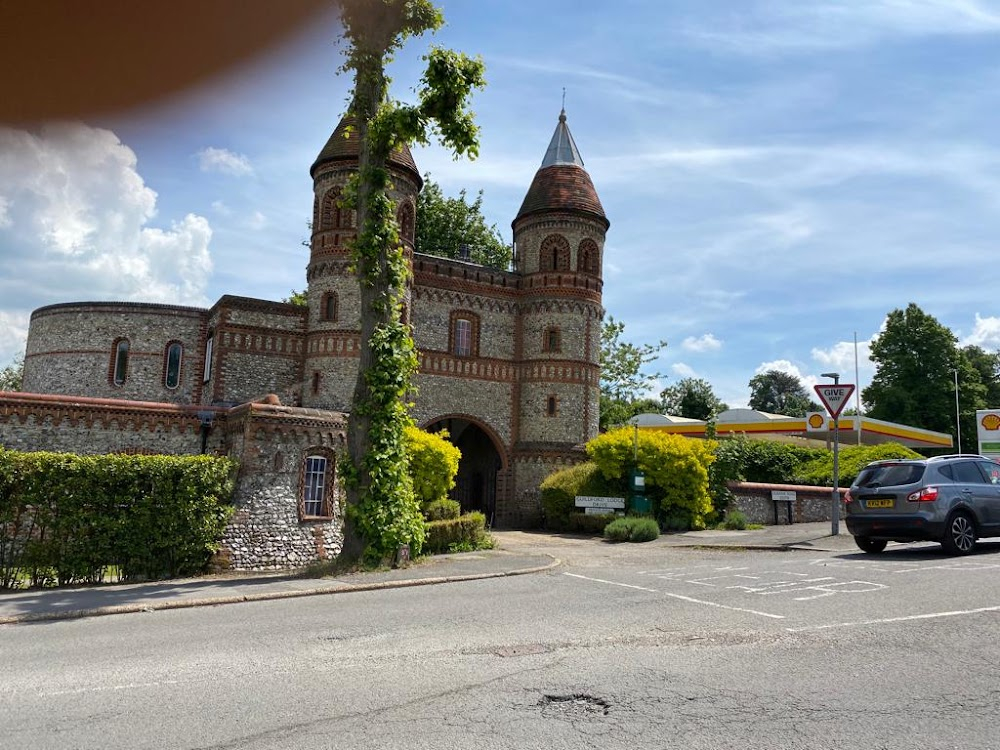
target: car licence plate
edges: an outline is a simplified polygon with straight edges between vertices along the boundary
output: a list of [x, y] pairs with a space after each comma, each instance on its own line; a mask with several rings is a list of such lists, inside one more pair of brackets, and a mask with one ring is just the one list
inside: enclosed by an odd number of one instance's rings
[[877, 499], [867, 500], [865, 504], [866, 508], [891, 508], [895, 504], [891, 498], [884, 498], [882, 499]]

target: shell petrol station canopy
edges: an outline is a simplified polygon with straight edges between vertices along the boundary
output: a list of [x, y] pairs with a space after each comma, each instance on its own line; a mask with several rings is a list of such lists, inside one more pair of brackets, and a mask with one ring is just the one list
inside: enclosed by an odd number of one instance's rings
[[[747, 408], [736, 408], [721, 412], [715, 419], [715, 431], [718, 436], [738, 435], [796, 442], [817, 441], [832, 444], [835, 430], [834, 420], [824, 413], [813, 412], [805, 417], [791, 417], [763, 412]], [[861, 416], [841, 416], [839, 420], [839, 441], [845, 445], [862, 444], [871, 445], [888, 442], [896, 442], [912, 448], [953, 448], [953, 437], [948, 434]], [[705, 437], [706, 421], [653, 413], [645, 413], [632, 418], [628, 423], [642, 429], [655, 430], [692, 437]]]

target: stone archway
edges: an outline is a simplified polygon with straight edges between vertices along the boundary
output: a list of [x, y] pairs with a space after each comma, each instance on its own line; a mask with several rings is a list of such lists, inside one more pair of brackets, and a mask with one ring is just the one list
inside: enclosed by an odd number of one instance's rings
[[447, 429], [451, 442], [462, 452], [455, 487], [450, 494], [451, 498], [460, 503], [462, 512], [479, 511], [486, 515], [487, 524], [492, 526], [496, 515], [498, 476], [504, 467], [504, 460], [499, 444], [491, 430], [480, 423], [464, 416], [451, 416], [432, 420], [423, 428], [431, 433]]

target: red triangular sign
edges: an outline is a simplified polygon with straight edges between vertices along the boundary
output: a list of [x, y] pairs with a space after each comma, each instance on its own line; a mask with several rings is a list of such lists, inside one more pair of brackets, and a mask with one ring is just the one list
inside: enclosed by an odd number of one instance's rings
[[840, 414], [855, 390], [855, 385], [851, 384], [840, 384], [836, 385], [818, 385], [814, 386], [815, 391], [831, 416], [836, 419]]

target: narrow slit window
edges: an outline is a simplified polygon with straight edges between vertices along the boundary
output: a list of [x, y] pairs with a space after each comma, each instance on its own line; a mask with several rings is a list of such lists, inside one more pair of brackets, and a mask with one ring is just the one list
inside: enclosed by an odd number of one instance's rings
[[205, 357], [203, 377], [204, 382], [208, 382], [211, 378], [212, 372], [213, 342], [214, 337], [212, 333], [209, 333], [206, 341], [205, 352]]
[[119, 386], [123, 385], [126, 381], [128, 369], [129, 347], [129, 341], [122, 339], [117, 342], [115, 346], [114, 358], [113, 379], [114, 385]]
[[180, 373], [183, 348], [180, 343], [174, 342], [168, 346], [166, 354], [165, 373], [165, 386], [169, 389], [176, 389], [180, 382]]

